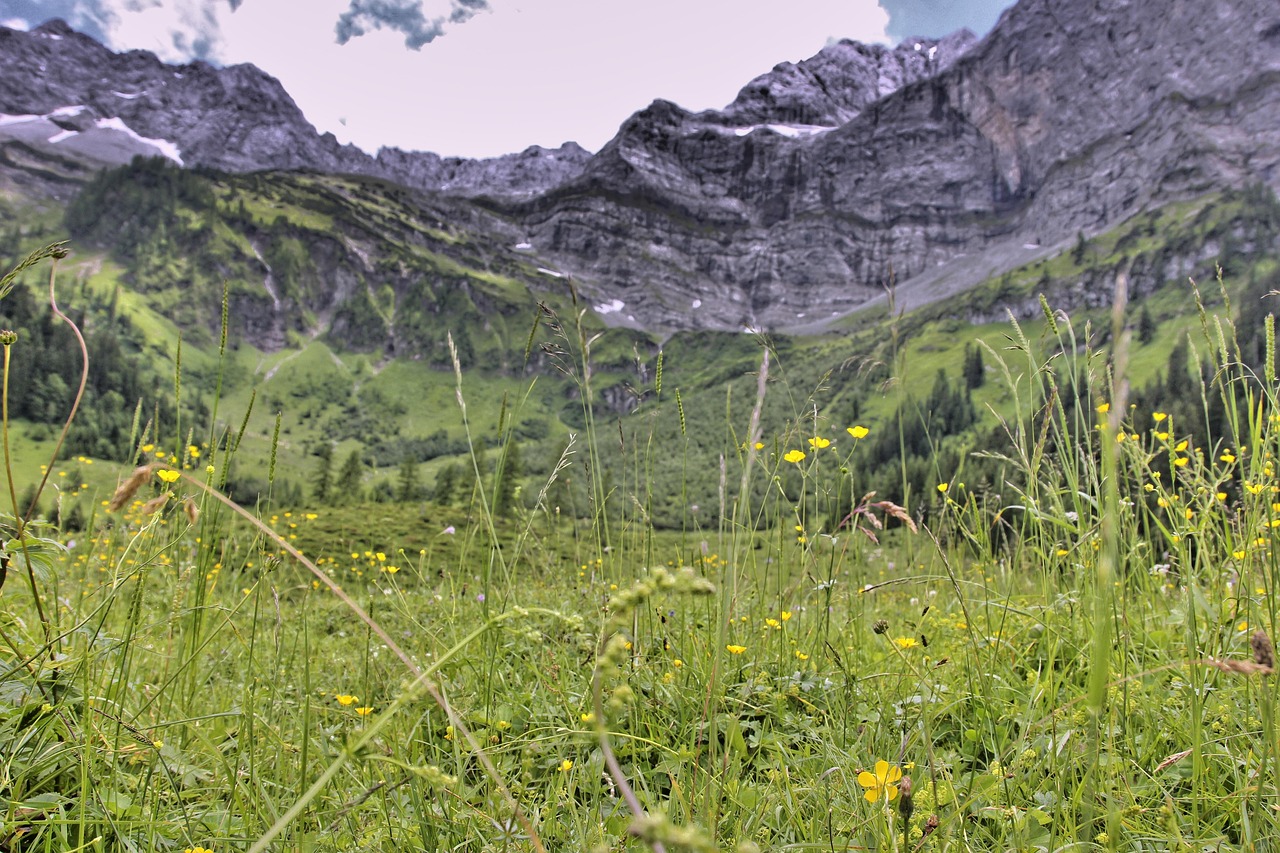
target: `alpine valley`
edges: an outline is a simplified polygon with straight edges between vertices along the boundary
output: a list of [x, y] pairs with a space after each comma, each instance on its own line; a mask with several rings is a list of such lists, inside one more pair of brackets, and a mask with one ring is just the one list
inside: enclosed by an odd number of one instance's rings
[[[893, 48], [842, 41], [756, 77], [723, 110], [694, 113], [661, 99], [633, 114], [596, 154], [570, 142], [482, 161], [385, 148], [373, 156], [316, 131], [277, 81], [252, 66], [166, 65], [145, 51], [117, 54], [55, 19], [28, 32], [0, 29], [0, 247], [11, 260], [52, 239], [71, 240], [71, 295], [104, 357], [90, 394], [114, 401], [78, 430], [81, 451], [108, 458], [127, 440], [136, 396], [165, 398], [136, 386], [167, 386], [181, 337], [189, 387], [177, 391], [184, 410], [209, 413], [224, 301], [233, 356], [222, 398], [264, 450], [275, 428], [290, 468], [308, 471], [322, 435], [362, 454], [375, 470], [425, 461], [437, 478], [463, 450], [448, 340], [491, 408], [480, 414], [525, 446], [524, 471], [543, 474], [585, 417], [617, 418], [623, 448], [627, 416], [661, 404], [662, 351], [668, 387], [683, 389], [681, 435], [703, 407], [721, 417], [726, 386], [752, 385], [760, 332], [813, 388], [808, 401], [779, 402], [766, 419], [814, 409], [835, 420], [879, 414], [887, 422], [904, 400], [881, 393], [892, 364], [912, 363], [913, 396], [940, 411], [988, 323], [1043, 320], [1041, 304], [1086, 316], [1108, 310], [1122, 271], [1152, 349], [1134, 362], [1135, 379], [1156, 379], [1195, 313], [1186, 280], [1212, 281], [1221, 265], [1228, 289], [1201, 295], [1211, 309], [1229, 293], [1264, 293], [1275, 286], [1280, 224], [1280, 7], [1272, 0], [1021, 0], [983, 40], [963, 31], [941, 39], [911, 39]], [[57, 385], [29, 364], [32, 435], [61, 416]], [[10, 326], [34, 326], [41, 316], [32, 296], [0, 309]], [[590, 340], [591, 384], [564, 362]], [[962, 406], [985, 405], [980, 358]], [[925, 424], [926, 435], [961, 434], [973, 420], [960, 424]], [[925, 482], [924, 469], [897, 479], [902, 491]], [[897, 434], [879, 462], [896, 472]], [[261, 476], [243, 475], [243, 494], [262, 492]], [[685, 498], [714, 503], [714, 483]], [[676, 496], [653, 517], [674, 522]]]

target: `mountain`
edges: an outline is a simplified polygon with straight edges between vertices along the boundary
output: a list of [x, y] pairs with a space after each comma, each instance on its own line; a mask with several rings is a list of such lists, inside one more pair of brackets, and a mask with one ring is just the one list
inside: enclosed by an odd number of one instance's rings
[[22, 142], [24, 160], [39, 158], [52, 173], [74, 181], [85, 177], [76, 160], [95, 166], [123, 164], [136, 154], [166, 157], [179, 164], [233, 172], [306, 169], [323, 172], [361, 174], [392, 180], [414, 189], [427, 189], [449, 194], [529, 195], [577, 173], [590, 155], [573, 142], [553, 151], [534, 146], [519, 154], [473, 161], [388, 148], [373, 157], [353, 146], [339, 144], [331, 133], [319, 134], [278, 81], [250, 64], [217, 69], [203, 62], [171, 67], [144, 50], [117, 54], [55, 18], [27, 33], [0, 27], [0, 77], [6, 84], [0, 94], [0, 140]]
[[[165, 65], [147, 52], [114, 53], [55, 20], [28, 33], [0, 30], [0, 189], [70, 199], [103, 163], [122, 163], [139, 152], [229, 174], [273, 170], [364, 176], [359, 192], [391, 193], [389, 181], [413, 190], [412, 203], [462, 229], [481, 278], [493, 267], [535, 288], [567, 272], [607, 322], [661, 332], [683, 329], [821, 331], [853, 311], [883, 303], [891, 283], [899, 307], [939, 300], [1171, 204], [1253, 185], [1280, 188], [1280, 9], [1272, 0], [1096, 0], [1086, 3], [1021, 0], [981, 42], [965, 31], [941, 40], [912, 39], [894, 48], [837, 42], [803, 62], [782, 64], [748, 83], [725, 109], [692, 113], [661, 99], [630, 117], [594, 156], [572, 143], [477, 162], [385, 148], [374, 157], [314, 130], [278, 82], [251, 66]], [[1135, 272], [1135, 287], [1152, 289], [1172, 262]], [[376, 259], [356, 257], [363, 276], [375, 280]], [[274, 329], [315, 328], [310, 319], [294, 319]], [[1187, 247], [1187, 258], [1202, 258], [1206, 247]], [[453, 242], [443, 239], [432, 251], [449, 252]], [[112, 235], [88, 229], [108, 246]], [[338, 275], [319, 265], [314, 276]]]
[[[989, 36], [953, 60], [903, 75], [900, 85], [878, 99], [852, 97], [835, 107], [815, 107], [785, 89], [819, 76], [805, 71], [830, 64], [819, 58], [757, 82], [724, 114], [693, 114], [661, 100], [633, 116], [577, 178], [505, 211], [523, 220], [534, 248], [580, 279], [605, 291], [643, 326], [806, 329], [883, 299], [886, 286], [896, 283], [898, 304], [909, 306], [944, 296], [1068, 245], [1079, 233], [1099, 233], [1143, 210], [1220, 189], [1258, 182], [1280, 188], [1280, 7], [1270, 0], [1208, 0], [1196, 3], [1117, 0], [1077, 3], [1025, 0], [1006, 13]], [[840, 47], [855, 62], [883, 61], [871, 51]], [[860, 69], [846, 77], [870, 79], [873, 71]], [[734, 114], [753, 122], [734, 129]]]

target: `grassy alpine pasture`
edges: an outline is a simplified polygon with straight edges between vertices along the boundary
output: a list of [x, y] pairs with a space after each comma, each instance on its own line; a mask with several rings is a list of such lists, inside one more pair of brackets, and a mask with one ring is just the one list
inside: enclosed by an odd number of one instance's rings
[[[761, 346], [746, 379], [754, 394], [700, 441], [718, 446], [718, 465], [685, 478], [715, 487], [681, 530], [650, 524], [646, 506], [688, 498], [645, 492], [647, 466], [688, 446], [671, 440], [630, 441], [626, 476], [595, 476], [613, 434], [594, 423], [590, 365], [577, 363], [583, 425], [512, 513], [500, 514], [477, 469], [469, 503], [243, 508], [222, 496], [244, 430], [135, 419], [133, 461], [74, 535], [26, 514], [19, 496], [47, 472], [57, 494], [87, 490], [104, 466], [87, 459], [10, 454], [8, 356], [24, 342], [4, 334], [6, 491], [0, 617], [0, 850], [113, 851], [1101, 850], [1271, 850], [1280, 834], [1280, 777], [1274, 660], [1280, 549], [1280, 421], [1271, 319], [1261, 376], [1244, 365], [1230, 320], [1202, 311], [1196, 349], [1211, 365], [1200, 386], [1201, 416], [1128, 406], [1129, 341], [1118, 320], [1106, 348], [1047, 304], [1040, 333], [1011, 322], [983, 351], [1003, 403], [984, 414], [1003, 441], [980, 451], [1002, 476], [982, 491], [966, 483], [963, 463], [899, 505], [864, 491], [860, 461], [889, 419], [841, 420], [817, 410], [780, 421], [766, 416], [772, 397], [809, 398], [783, 354]], [[705, 424], [668, 392], [647, 420], [654, 436], [683, 435]], [[454, 399], [469, 439], [479, 414], [500, 408], [458, 368]], [[275, 449], [252, 463], [269, 485], [284, 473]], [[313, 351], [292, 368], [350, 370]], [[569, 477], [588, 495], [573, 506], [556, 501]]]

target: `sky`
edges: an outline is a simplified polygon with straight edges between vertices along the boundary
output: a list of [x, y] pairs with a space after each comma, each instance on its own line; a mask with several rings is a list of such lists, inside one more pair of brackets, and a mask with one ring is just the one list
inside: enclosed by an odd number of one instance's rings
[[174, 64], [200, 59], [222, 66], [249, 61], [279, 79], [313, 125], [374, 154], [381, 146], [433, 151], [448, 156], [485, 157], [522, 150], [533, 143], [553, 148], [568, 140], [598, 151], [626, 117], [660, 97], [692, 110], [724, 107], [748, 81], [781, 62], [803, 60], [838, 38], [892, 44], [910, 36], [941, 36], [965, 26], [983, 36], [1013, 0], [0, 0], [0, 24], [25, 30], [56, 16], [116, 50], [145, 49]]

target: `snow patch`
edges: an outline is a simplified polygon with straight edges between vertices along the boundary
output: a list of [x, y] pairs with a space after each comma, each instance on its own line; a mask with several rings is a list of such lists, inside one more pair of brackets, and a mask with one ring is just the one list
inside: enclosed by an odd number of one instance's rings
[[702, 299], [694, 299], [692, 302], [692, 308], [697, 309], [701, 307], [702, 303]]
[[177, 145], [167, 140], [143, 137], [130, 128], [118, 117], [100, 118], [95, 121], [95, 126], [100, 129], [114, 130], [124, 133], [139, 142], [154, 147], [164, 156], [174, 161], [179, 165], [183, 165], [183, 161], [180, 155], [180, 151]]
[[527, 242], [520, 242], [515, 245], [514, 248], [517, 251], [525, 251], [529, 250], [533, 248], [531, 243]]
[[7, 19], [0, 21], [0, 26], [19, 31], [28, 31], [30, 28], [29, 22], [24, 19], [15, 17], [12, 17]]
[[73, 130], [64, 130], [50, 137], [46, 140], [51, 144], [55, 144], [78, 135], [80, 132]]
[[921, 42], [916, 42], [914, 45], [914, 50], [918, 52], [922, 50], [923, 46]]
[[88, 108], [83, 105], [70, 105], [57, 108], [46, 116], [48, 118], [73, 117], [78, 115]]
[[1032, 250], [1041, 248], [1040, 244], [1034, 243], [1025, 243], [1023, 246], [1024, 249]]
[[556, 278], [563, 278], [564, 274], [558, 271], [540, 267], [536, 269], [540, 273]]
[[127, 100], [132, 100], [142, 96], [143, 93], [125, 93], [112, 90], [111, 94], [119, 98]]
[[812, 136], [828, 132], [836, 128], [826, 126], [802, 124], [786, 124], [768, 123], [736, 128], [732, 129], [734, 134], [739, 137], [747, 136], [760, 129], [767, 129], [782, 136], [789, 138], [800, 138]]
[[927, 52], [927, 57], [929, 61], [933, 61], [939, 48], [935, 45], [929, 48]]
[[29, 115], [16, 115], [0, 114], [0, 126], [24, 123], [39, 120], [43, 116]]
[[613, 299], [607, 303], [599, 304], [594, 306], [594, 310], [599, 314], [604, 315], [612, 313], [616, 313], [622, 311], [625, 306], [624, 302], [617, 299]]

